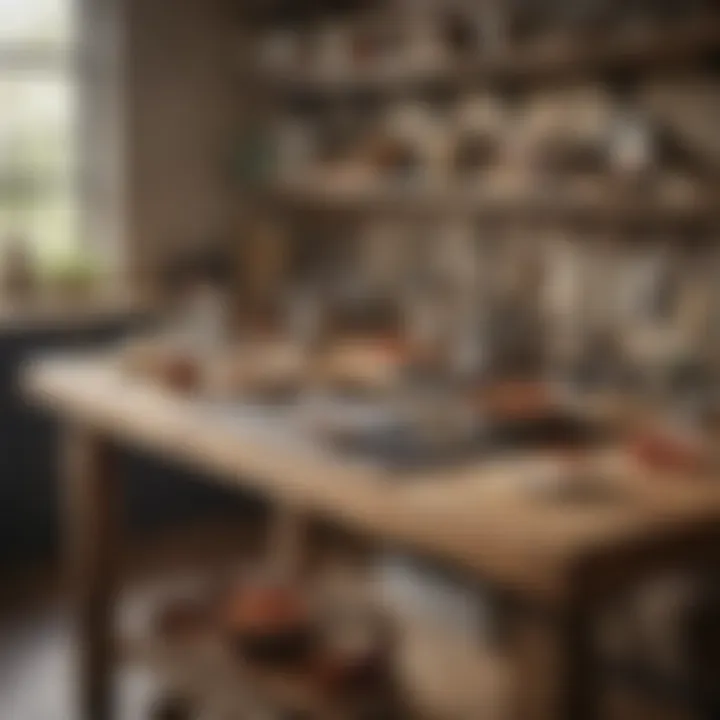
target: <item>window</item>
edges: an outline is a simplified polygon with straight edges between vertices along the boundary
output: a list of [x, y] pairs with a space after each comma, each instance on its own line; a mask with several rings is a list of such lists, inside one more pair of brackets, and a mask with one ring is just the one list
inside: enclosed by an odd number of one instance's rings
[[0, 0], [0, 246], [9, 237], [22, 239], [41, 264], [73, 251], [78, 243], [77, 153], [75, 132], [76, 78], [74, 69], [73, 0]]

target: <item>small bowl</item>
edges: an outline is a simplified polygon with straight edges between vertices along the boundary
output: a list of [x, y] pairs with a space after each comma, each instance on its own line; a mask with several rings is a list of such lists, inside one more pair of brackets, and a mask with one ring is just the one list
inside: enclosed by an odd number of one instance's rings
[[248, 582], [231, 591], [222, 606], [220, 624], [235, 652], [246, 660], [263, 664], [286, 665], [296, 665], [309, 659], [315, 646], [317, 637], [308, 602], [301, 590], [281, 584]]

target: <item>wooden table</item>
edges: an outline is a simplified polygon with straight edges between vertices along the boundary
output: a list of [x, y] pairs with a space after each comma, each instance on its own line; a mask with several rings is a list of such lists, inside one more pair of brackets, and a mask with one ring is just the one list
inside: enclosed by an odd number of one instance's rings
[[68, 496], [67, 519], [74, 568], [82, 582], [80, 626], [86, 720], [104, 720], [111, 715], [112, 606], [117, 579], [116, 560], [121, 527], [117, 515], [119, 478], [114, 460], [116, 444], [136, 446], [194, 464], [225, 484], [258, 489], [287, 511], [332, 519], [363, 535], [412, 550], [488, 582], [526, 609], [516, 621], [511, 643], [518, 681], [516, 717], [526, 720], [590, 719], [595, 711], [595, 680], [592, 623], [595, 610], [605, 598], [650, 573], [676, 566], [715, 564], [720, 554], [720, 485], [709, 481], [642, 477], [621, 456], [606, 455], [623, 500], [591, 504], [565, 505], [527, 491], [527, 480], [544, 472], [548, 460], [540, 457], [498, 459], [399, 481], [388, 472], [361, 462], [350, 462], [308, 442], [231, 422], [228, 415], [201, 403], [124, 376], [110, 360], [99, 358], [42, 360], [27, 370], [26, 387], [32, 399], [60, 415], [65, 424], [64, 458]]

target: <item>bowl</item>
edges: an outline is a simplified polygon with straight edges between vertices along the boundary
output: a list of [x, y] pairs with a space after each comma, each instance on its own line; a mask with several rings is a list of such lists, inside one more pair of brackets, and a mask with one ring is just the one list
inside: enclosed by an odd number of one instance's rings
[[222, 605], [220, 622], [222, 630], [235, 652], [245, 660], [262, 664], [291, 665], [301, 663], [309, 659], [315, 646], [317, 636], [307, 598], [301, 590], [293, 586], [279, 583], [250, 581], [241, 584], [229, 592]]

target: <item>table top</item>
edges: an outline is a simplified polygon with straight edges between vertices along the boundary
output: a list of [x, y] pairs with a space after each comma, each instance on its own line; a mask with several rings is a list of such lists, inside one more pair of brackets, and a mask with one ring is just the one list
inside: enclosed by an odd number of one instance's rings
[[261, 491], [279, 502], [335, 520], [361, 532], [458, 567], [534, 601], [552, 604], [592, 597], [635, 575], [640, 567], [720, 551], [720, 483], [710, 479], [651, 476], [638, 470], [622, 452], [603, 450], [597, 457], [617, 491], [612, 498], [563, 502], [537, 489], [553, 472], [557, 462], [539, 453], [472, 461], [462, 466], [401, 476], [369, 464], [349, 460], [294, 433], [288, 423], [249, 422], [246, 412], [234, 413], [232, 408], [178, 395], [146, 381], [128, 377], [107, 357], [59, 357], [40, 360], [27, 368], [24, 383], [29, 397], [67, 420], [81, 423], [117, 441], [192, 463], [223, 483]]

